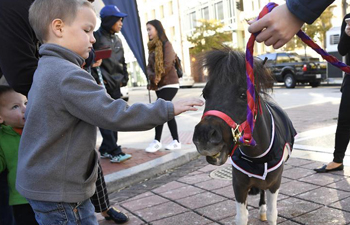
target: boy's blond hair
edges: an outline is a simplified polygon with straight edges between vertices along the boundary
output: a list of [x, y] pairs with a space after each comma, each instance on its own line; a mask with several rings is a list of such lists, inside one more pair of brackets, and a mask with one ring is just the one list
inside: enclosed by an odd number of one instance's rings
[[91, 3], [86, 0], [35, 0], [31, 6], [29, 10], [29, 21], [38, 39], [41, 43], [45, 43], [48, 33], [49, 24], [50, 25], [54, 19], [61, 19], [65, 23], [69, 25], [73, 22], [76, 16], [78, 8], [85, 6], [89, 7], [93, 9]]

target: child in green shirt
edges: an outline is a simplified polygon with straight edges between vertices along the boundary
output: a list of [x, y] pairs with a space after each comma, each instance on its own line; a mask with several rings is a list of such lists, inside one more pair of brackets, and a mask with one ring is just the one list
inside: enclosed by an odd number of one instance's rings
[[18, 193], [15, 187], [16, 175], [17, 171], [18, 151], [22, 129], [23, 129], [25, 121], [24, 116], [27, 100], [25, 96], [16, 92], [9, 86], [0, 85], [0, 173], [7, 169], [8, 173], [7, 180], [9, 188], [9, 204], [12, 206], [15, 219], [17, 225], [21, 225], [38, 224], [35, 219], [35, 215], [31, 207], [26, 199]]

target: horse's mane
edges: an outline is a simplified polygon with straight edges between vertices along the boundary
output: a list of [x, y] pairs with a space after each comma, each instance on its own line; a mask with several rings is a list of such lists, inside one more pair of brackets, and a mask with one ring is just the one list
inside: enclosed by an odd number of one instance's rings
[[[207, 70], [209, 77], [209, 81], [213, 79], [215, 82], [219, 82], [235, 84], [241, 83], [242, 85], [246, 85], [245, 62], [245, 56], [243, 52], [237, 51], [227, 46], [223, 46], [223, 49], [214, 49], [203, 54], [199, 62], [203, 69]], [[272, 91], [274, 79], [272, 77], [270, 73], [263, 65], [262, 60], [256, 58], [254, 61], [254, 71], [256, 90], [259, 93], [265, 93], [269, 91]]]

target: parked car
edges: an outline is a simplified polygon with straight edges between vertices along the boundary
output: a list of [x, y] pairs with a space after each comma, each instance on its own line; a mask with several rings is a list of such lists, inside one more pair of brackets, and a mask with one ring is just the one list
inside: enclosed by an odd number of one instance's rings
[[194, 84], [194, 80], [192, 76], [184, 74], [182, 78], [179, 78], [179, 83], [181, 88], [185, 88], [185, 87], [189, 88], [193, 86]]
[[129, 99], [129, 94], [128, 90], [129, 92], [128, 86], [123, 86], [125, 87], [121, 87], [121, 96], [122, 94], [121, 98], [126, 101], [130, 100]]
[[263, 60], [267, 59], [265, 66], [270, 69], [271, 72], [274, 76], [277, 82], [283, 82], [287, 88], [294, 88], [297, 83], [309, 83], [312, 87], [316, 87], [320, 85], [321, 81], [326, 80], [326, 63], [317, 61], [302, 60], [300, 56], [295, 53], [269, 53], [267, 54], [260, 55], [257, 57]]

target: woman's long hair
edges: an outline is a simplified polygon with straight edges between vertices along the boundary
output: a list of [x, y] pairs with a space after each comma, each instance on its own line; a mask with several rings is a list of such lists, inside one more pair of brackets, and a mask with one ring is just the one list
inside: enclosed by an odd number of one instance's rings
[[165, 31], [163, 27], [161, 22], [160, 21], [155, 19], [155, 20], [148, 21], [146, 24], [146, 25], [149, 24], [153, 26], [154, 26], [157, 31], [158, 38], [162, 41], [162, 42], [164, 46], [164, 43], [168, 41], [168, 39], [165, 33]]

